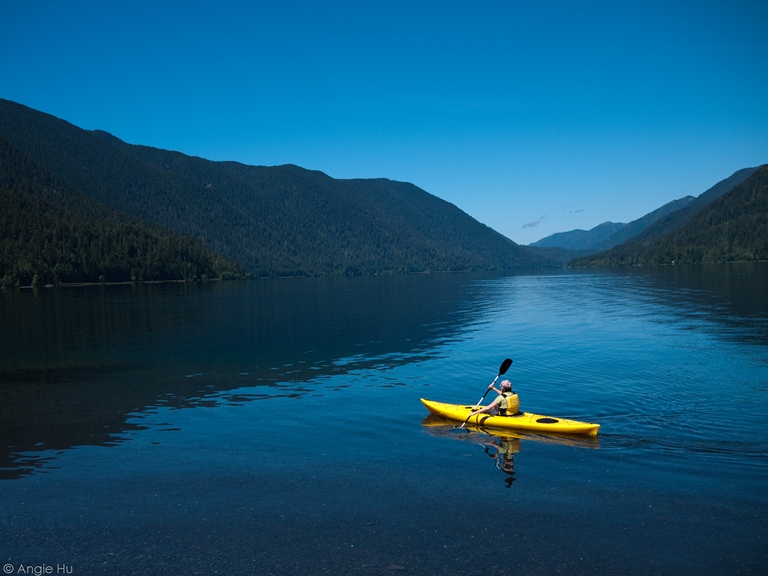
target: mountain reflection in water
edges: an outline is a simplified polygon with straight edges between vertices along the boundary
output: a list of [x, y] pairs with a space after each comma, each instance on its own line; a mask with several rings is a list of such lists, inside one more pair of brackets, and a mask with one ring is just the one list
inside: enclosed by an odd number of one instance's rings
[[169, 284], [70, 288], [32, 292], [3, 292], [0, 296], [0, 325], [10, 327], [0, 333], [0, 479], [17, 477], [35, 470], [35, 453], [86, 445], [114, 445], [128, 432], [143, 429], [141, 424], [127, 422], [129, 416], [157, 406], [184, 407], [214, 406], [222, 401], [221, 393], [246, 387], [264, 390], [239, 397], [240, 401], [331, 392], [324, 380], [352, 371], [367, 370], [423, 361], [435, 355], [435, 347], [460, 336], [478, 322], [487, 303], [474, 283], [485, 276], [457, 274], [362, 278], [329, 278], [196, 284]]

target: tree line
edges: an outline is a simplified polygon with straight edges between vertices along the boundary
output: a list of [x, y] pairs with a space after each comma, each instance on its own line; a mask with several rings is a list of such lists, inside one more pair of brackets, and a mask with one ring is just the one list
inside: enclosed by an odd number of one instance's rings
[[0, 138], [0, 283], [3, 287], [57, 285], [62, 283], [226, 279], [238, 278], [244, 275], [242, 268], [218, 255], [193, 238], [157, 230], [125, 217], [77, 193], [6, 142]]

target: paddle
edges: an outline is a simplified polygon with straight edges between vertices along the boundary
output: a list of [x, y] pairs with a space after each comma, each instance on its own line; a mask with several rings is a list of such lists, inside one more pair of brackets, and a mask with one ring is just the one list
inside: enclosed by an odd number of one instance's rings
[[[475, 406], [472, 412], [477, 409], [482, 402], [485, 397], [491, 389], [495, 384], [498, 379], [501, 375], [505, 374], [513, 362], [509, 357], [502, 362], [497, 375], [490, 386], [486, 390], [486, 391], [478, 402]], [[462, 424], [459, 428], [463, 429], [471, 416], [468, 416], [466, 420]]]

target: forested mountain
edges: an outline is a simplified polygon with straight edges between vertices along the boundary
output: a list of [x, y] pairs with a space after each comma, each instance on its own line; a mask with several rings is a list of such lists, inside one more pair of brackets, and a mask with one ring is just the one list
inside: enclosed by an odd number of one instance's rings
[[595, 244], [602, 242], [626, 226], [624, 223], [605, 222], [587, 231], [581, 229], [577, 229], [567, 232], [555, 233], [529, 245], [533, 247], [557, 247], [564, 248], [568, 250], [591, 250]]
[[[590, 254], [609, 250], [626, 242], [650, 241], [682, 226], [709, 203], [745, 180], [755, 172], [758, 168], [747, 168], [738, 171], [729, 177], [719, 182], [697, 197], [688, 196], [668, 203], [641, 218], [626, 224], [606, 222], [586, 231], [578, 229], [573, 231], [553, 234], [530, 245], [532, 247], [559, 247], [576, 252], [582, 252], [572, 254], [571, 260], [583, 258], [586, 260]], [[600, 260], [606, 262], [613, 259]]]
[[571, 250], [576, 250], [593, 253], [606, 250], [622, 243], [636, 236], [652, 225], [670, 214], [683, 208], [695, 200], [691, 195], [683, 198], [670, 202], [638, 219], [627, 224], [607, 222], [599, 225], [587, 231], [578, 229], [569, 232], [557, 233], [544, 238], [530, 245], [535, 247], [548, 246], [554, 247], [558, 246]]
[[554, 265], [545, 253], [517, 245], [453, 206], [411, 184], [382, 179], [366, 180], [340, 180], [292, 165], [273, 167], [249, 166], [233, 162], [215, 162], [165, 150], [128, 144], [104, 132], [83, 130], [56, 118], [6, 100], [0, 100], [0, 136], [75, 192], [119, 213], [154, 227], [197, 238], [213, 251], [237, 262], [255, 276], [357, 274], [451, 270], [506, 270]]
[[[768, 164], [755, 169], [750, 169], [751, 175], [728, 192], [721, 194], [688, 217], [684, 214], [685, 222], [680, 226], [664, 234], [647, 238], [637, 237], [606, 252], [573, 261], [572, 266], [595, 266], [711, 263], [719, 262], [768, 260]], [[681, 211], [688, 211], [688, 206]]]
[[216, 254], [191, 237], [150, 228], [130, 218], [125, 217], [79, 193], [52, 175], [0, 137], [0, 280], [0, 285], [7, 287], [23, 285], [41, 286], [47, 284], [108, 281], [191, 280], [210, 278], [235, 278], [244, 275], [242, 268]]
[[635, 238], [639, 240], [648, 239], [660, 236], [681, 226], [691, 218], [696, 212], [721, 195], [729, 191], [752, 175], [758, 168], [748, 168], [737, 171], [729, 177], [719, 182], [697, 197], [688, 196], [668, 203], [638, 219], [626, 224], [607, 222], [586, 231], [580, 229], [551, 235], [531, 244], [532, 247], [561, 247], [570, 250], [579, 250], [593, 253], [607, 250]]
[[660, 237], [681, 227], [697, 213], [717, 198], [730, 191], [736, 186], [743, 182], [757, 171], [758, 167], [752, 167], [739, 170], [727, 178], [719, 182], [678, 210], [673, 211], [657, 220], [630, 239], [638, 242], [651, 240]]
[[633, 238], [660, 220], [675, 212], [684, 208], [696, 199], [691, 196], [687, 196], [680, 199], [674, 200], [651, 212], [642, 217], [627, 224], [610, 236], [604, 240], [591, 245], [588, 249], [594, 251], [603, 251], [611, 248]]

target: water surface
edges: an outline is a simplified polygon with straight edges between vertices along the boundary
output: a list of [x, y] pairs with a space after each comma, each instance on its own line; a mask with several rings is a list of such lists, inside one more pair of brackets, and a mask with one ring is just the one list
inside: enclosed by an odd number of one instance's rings
[[[531, 574], [555, 572], [637, 574], [763, 574], [767, 569], [768, 458], [768, 267], [733, 266], [558, 272], [508, 276], [456, 274], [342, 279], [302, 279], [190, 285], [117, 286], [0, 293], [0, 560], [18, 573], [19, 565], [67, 565], [77, 574]], [[518, 435], [508, 438], [475, 432], [461, 433], [430, 421], [418, 398], [473, 404], [480, 398], [506, 356], [515, 360], [508, 374], [525, 410], [601, 423], [598, 440]]]

